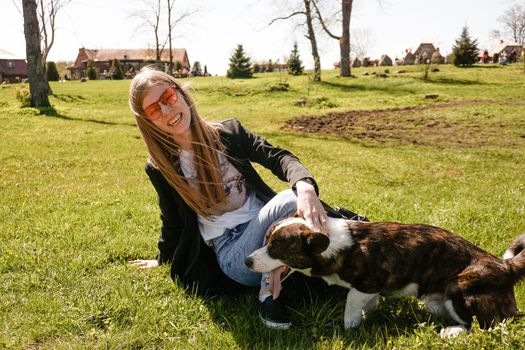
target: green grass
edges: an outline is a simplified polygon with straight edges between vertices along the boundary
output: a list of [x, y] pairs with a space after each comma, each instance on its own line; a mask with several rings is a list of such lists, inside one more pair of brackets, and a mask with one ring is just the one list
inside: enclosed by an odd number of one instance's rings
[[[343, 330], [344, 292], [323, 287], [298, 285], [292, 305], [295, 326], [288, 332], [275, 332], [262, 328], [256, 315], [255, 291], [247, 295], [203, 299], [171, 282], [167, 266], [144, 272], [127, 266], [130, 259], [155, 257], [160, 218], [155, 193], [143, 170], [147, 154], [127, 104], [128, 80], [52, 83], [54, 112], [18, 107], [13, 84], [0, 87], [0, 348], [31, 349], [137, 348], [198, 349], [386, 349], [454, 348], [459, 349], [519, 349], [525, 340], [524, 320], [504, 323], [487, 332], [475, 327], [468, 335], [443, 342], [437, 333], [443, 321], [428, 315], [414, 299], [383, 300], [380, 307], [356, 331]], [[356, 79], [340, 79], [335, 72], [323, 72], [324, 83], [311, 84], [307, 76], [293, 77], [278, 73], [256, 75], [255, 79], [234, 81], [219, 77], [190, 79], [200, 114], [213, 121], [236, 116], [249, 128], [298, 155], [319, 181], [322, 199], [330, 204], [344, 206], [379, 220], [426, 223], [452, 230], [499, 257], [514, 238], [525, 231], [525, 75], [520, 64], [503, 67], [488, 65], [463, 70], [443, 65], [424, 82], [422, 67], [409, 67], [407, 73], [399, 74], [394, 66], [386, 80], [361, 73], [384, 70], [379, 68], [355, 69]], [[379, 109], [427, 105], [440, 106], [415, 113], [368, 119], [369, 125], [383, 126], [393, 121], [392, 133], [382, 130], [378, 138], [302, 133], [283, 128], [285, 121], [298, 116], [319, 116], [333, 112]], [[451, 134], [422, 132], [409, 120], [416, 117], [455, 125]], [[428, 142], [412, 143], [388, 137], [406, 127], [402, 134]], [[522, 283], [515, 288], [519, 307], [525, 310], [525, 289]], [[277, 190], [287, 187], [264, 170], [263, 177]], [[291, 85], [288, 92], [270, 92], [270, 87], [285, 82]], [[425, 94], [438, 94], [437, 100], [425, 100]], [[296, 104], [301, 98], [307, 101], [305, 108]]]

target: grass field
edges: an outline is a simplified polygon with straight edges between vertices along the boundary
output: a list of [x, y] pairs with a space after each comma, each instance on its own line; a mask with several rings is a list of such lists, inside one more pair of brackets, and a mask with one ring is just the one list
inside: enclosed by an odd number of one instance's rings
[[[52, 84], [54, 110], [19, 109], [15, 96], [16, 85], [2, 85], [0, 94], [0, 348], [17, 349], [361, 349], [519, 349], [525, 341], [525, 321], [514, 320], [482, 332], [475, 324], [469, 335], [442, 341], [437, 333], [444, 322], [427, 314], [414, 299], [382, 300], [381, 305], [357, 330], [343, 330], [344, 293], [321, 285], [308, 288], [302, 285], [290, 292], [294, 328], [281, 333], [262, 328], [257, 317], [256, 292], [233, 297], [201, 298], [171, 282], [168, 266], [141, 272], [127, 265], [129, 260], [155, 257], [160, 222], [155, 192], [143, 170], [147, 154], [127, 104], [128, 81], [90, 81]], [[244, 125], [278, 145], [296, 153], [317, 179], [323, 200], [366, 214], [370, 219], [432, 224], [451, 230], [499, 257], [514, 238], [525, 231], [525, 78], [522, 65], [501, 66], [489, 65], [465, 69], [444, 66], [424, 80], [422, 67], [410, 67], [401, 75], [394, 66], [387, 79], [363, 75], [363, 71], [384, 71], [378, 68], [355, 69], [356, 79], [340, 79], [335, 71], [323, 72], [324, 83], [311, 84], [307, 76], [292, 77], [279, 73], [261, 74], [250, 80], [230, 80], [221, 77], [189, 79], [201, 114], [212, 121], [237, 116]], [[307, 133], [298, 128], [285, 128], [286, 121], [298, 117], [320, 116], [348, 111], [355, 126], [341, 125], [333, 133], [321, 128], [315, 133]], [[262, 169], [263, 176], [277, 191], [287, 186]], [[525, 309], [525, 287], [522, 283], [515, 288], [519, 307]], [[289, 83], [289, 90], [271, 92], [271, 87]]]

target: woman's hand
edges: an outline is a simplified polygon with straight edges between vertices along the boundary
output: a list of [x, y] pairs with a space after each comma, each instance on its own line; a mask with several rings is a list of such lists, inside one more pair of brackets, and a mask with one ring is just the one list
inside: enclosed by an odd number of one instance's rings
[[300, 180], [296, 183], [297, 197], [298, 197], [297, 204], [297, 213], [304, 218], [310, 227], [319, 232], [329, 235], [327, 224], [328, 217], [316, 193], [313, 185], [306, 181]]
[[159, 266], [158, 261], [156, 260], [135, 260], [128, 263], [132, 266], [133, 266], [137, 267], [142, 270], [152, 268]]

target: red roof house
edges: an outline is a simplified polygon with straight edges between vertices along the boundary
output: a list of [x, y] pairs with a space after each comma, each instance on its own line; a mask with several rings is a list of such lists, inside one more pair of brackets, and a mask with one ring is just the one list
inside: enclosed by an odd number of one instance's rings
[[[93, 49], [80, 48], [77, 57], [73, 66], [66, 68], [70, 71], [71, 79], [79, 79], [86, 76], [87, 67], [89, 62], [92, 62], [100, 78], [108, 77], [109, 72], [111, 68], [112, 62], [115, 59], [119, 60], [125, 73], [129, 78], [132, 73], [137, 71], [144, 66], [156, 62], [155, 49]], [[174, 64], [179, 61], [182, 67], [190, 69], [190, 65], [186, 49], [181, 49], [177, 48], [172, 50]], [[164, 49], [161, 55], [161, 62], [165, 63], [169, 62], [169, 50]]]

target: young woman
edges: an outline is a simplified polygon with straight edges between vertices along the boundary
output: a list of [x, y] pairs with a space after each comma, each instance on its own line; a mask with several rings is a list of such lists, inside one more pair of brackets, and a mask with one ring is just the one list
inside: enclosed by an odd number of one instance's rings
[[[326, 226], [327, 215], [317, 195], [317, 186], [312, 176], [294, 155], [287, 151], [273, 146], [264, 139], [246, 130], [236, 118], [217, 123], [205, 121], [198, 114], [191, 97], [172, 76], [148, 67], [139, 72], [131, 82], [129, 102], [150, 156], [145, 169], [157, 192], [162, 224], [156, 260], [138, 260], [132, 263], [141, 268], [151, 268], [164, 263], [171, 263], [171, 277], [177, 277], [184, 286], [197, 287], [199, 291], [211, 293], [226, 292], [242, 286], [259, 286], [260, 315], [264, 323], [271, 328], [288, 328], [290, 323], [277, 299], [278, 291], [272, 296], [269, 281], [280, 277], [280, 271], [270, 272], [270, 277], [250, 271], [244, 264], [245, 258], [253, 251], [263, 246], [266, 231], [274, 222], [297, 213], [305, 218], [311, 226], [328, 234]], [[250, 162], [258, 163], [272, 171], [278, 178], [289, 183], [291, 188], [276, 194], [258, 175]]]

